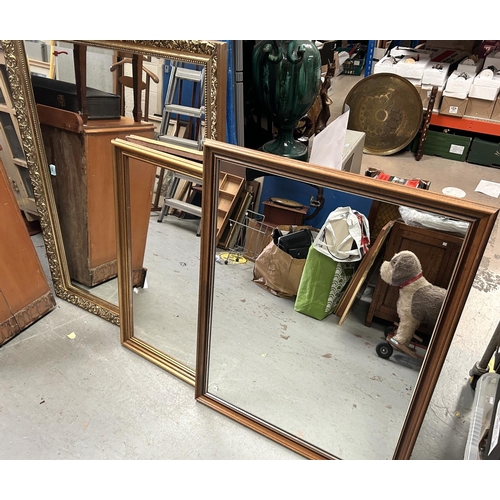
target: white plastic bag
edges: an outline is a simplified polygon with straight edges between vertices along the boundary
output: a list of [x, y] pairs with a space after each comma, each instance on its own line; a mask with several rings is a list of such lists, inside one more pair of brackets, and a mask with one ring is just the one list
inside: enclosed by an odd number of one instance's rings
[[361, 260], [368, 250], [370, 239], [370, 234], [368, 220], [364, 215], [350, 207], [339, 207], [330, 213], [313, 243], [314, 248], [325, 255], [338, 262], [355, 262]]
[[426, 212], [414, 209], [408, 207], [400, 206], [399, 211], [403, 220], [407, 225], [457, 233], [462, 235], [466, 234], [469, 228], [469, 223], [455, 219]]

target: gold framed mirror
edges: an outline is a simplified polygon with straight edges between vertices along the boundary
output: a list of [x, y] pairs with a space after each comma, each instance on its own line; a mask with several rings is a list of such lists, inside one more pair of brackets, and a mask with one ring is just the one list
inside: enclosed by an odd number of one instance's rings
[[[112, 140], [115, 157], [115, 184], [117, 227], [117, 237], [119, 242], [118, 261], [118, 287], [120, 307], [120, 335], [122, 344], [126, 347], [194, 386], [195, 376], [196, 319], [199, 266], [199, 241], [189, 221], [162, 225], [159, 229], [154, 222], [149, 224], [144, 264], [147, 269], [147, 286], [133, 287], [133, 239], [134, 235], [132, 221], [134, 206], [130, 191], [134, 189], [131, 172], [147, 164], [154, 170], [160, 168], [178, 177], [201, 183], [203, 169], [201, 163], [119, 139]], [[181, 262], [171, 257], [181, 255]], [[150, 145], [156, 147], [162, 147], [159, 143]]]
[[[203, 210], [206, 215], [203, 220], [201, 250], [204, 256], [201, 265], [195, 396], [202, 403], [308, 458], [315, 459], [409, 459], [481, 259], [498, 213], [497, 209], [470, 202], [459, 201], [441, 194], [380, 181], [213, 141], [206, 141], [204, 149]], [[464, 224], [465, 228], [447, 288], [447, 295], [423, 358], [419, 364], [404, 364], [401, 356], [395, 361], [378, 358], [374, 348], [383, 333], [356, 321], [355, 308], [340, 327], [334, 314], [320, 322], [309, 317], [305, 320], [294, 310], [293, 302], [268, 293], [263, 306], [256, 296], [267, 294], [252, 282], [251, 265], [245, 274], [240, 267], [219, 266], [216, 262], [216, 208], [218, 204], [218, 177], [221, 166], [229, 164], [247, 168], [288, 181], [323, 187], [361, 200], [407, 207]], [[226, 293], [226, 275], [232, 275], [231, 298]], [[386, 422], [383, 431], [373, 423]], [[366, 311], [360, 301], [361, 319]], [[236, 273], [244, 278], [236, 282]]]
[[[72, 252], [73, 246], [77, 249], [75, 257], [83, 253], [82, 242], [73, 241], [86, 231], [81, 227], [69, 236], [60, 201], [54, 189], [64, 192], [70, 191], [57, 186], [58, 176], [68, 161], [54, 162], [48, 155], [55, 155], [54, 149], [49, 149], [49, 143], [55, 148], [61, 141], [55, 136], [48, 139], [41, 127], [41, 118], [45, 127], [52, 127], [53, 113], [40, 114], [44, 109], [36, 103], [25, 48], [22, 40], [2, 40], [6, 64], [12, 83], [16, 112], [19, 122], [37, 206], [53, 284], [56, 295], [115, 324], [119, 324], [118, 292], [116, 278], [106, 277], [103, 289], [99, 291], [97, 286], [86, 284], [72, 277], [74, 265]], [[216, 140], [225, 140], [225, 127], [227, 48], [224, 42], [191, 40], [137, 41], [117, 41], [76, 40], [64, 42], [63, 58], [72, 53], [88, 64], [83, 66], [87, 77], [104, 69], [112, 77], [108, 63], [115, 53], [126, 54], [134, 61], [140, 56], [199, 65], [204, 70], [204, 102], [205, 110], [204, 137]], [[124, 131], [109, 126], [105, 139], [107, 159], [105, 160], [106, 178], [96, 182], [95, 198], [98, 214], [108, 219], [108, 224], [101, 232], [101, 237], [109, 239], [111, 251], [114, 252], [114, 214], [109, 212], [114, 208], [114, 197], [112, 193], [112, 151], [111, 140], [119, 136]], [[97, 127], [89, 122], [85, 114], [73, 113], [70, 122], [64, 120], [58, 130], [75, 130], [79, 142], [83, 133], [95, 137]], [[82, 209], [80, 202], [85, 190], [77, 187], [70, 192], [73, 198], [65, 202], [64, 213]], [[136, 116], [138, 97], [134, 101], [132, 124], [148, 128], [151, 138], [151, 126]], [[111, 262], [100, 263], [99, 272], [108, 267], [116, 269], [116, 253]], [[87, 155], [101, 156], [103, 151], [89, 150], [85, 154], [75, 155], [77, 160]], [[87, 58], [87, 52], [95, 55], [96, 67], [89, 66], [92, 58]], [[139, 134], [138, 129], [133, 127], [125, 133]], [[87, 178], [89, 182], [94, 177], [89, 174]], [[91, 243], [85, 242], [88, 248], [92, 247]], [[98, 204], [105, 201], [105, 205]]]

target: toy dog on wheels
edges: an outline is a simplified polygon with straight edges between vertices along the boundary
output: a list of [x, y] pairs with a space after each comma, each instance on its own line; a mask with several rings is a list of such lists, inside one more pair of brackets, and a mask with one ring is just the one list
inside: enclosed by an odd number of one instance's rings
[[383, 281], [399, 288], [399, 297], [397, 303], [397, 311], [400, 321], [395, 334], [390, 333], [386, 337], [387, 342], [378, 345], [376, 350], [379, 357], [388, 358], [392, 353], [393, 348], [405, 353], [414, 358], [422, 358], [416, 354], [415, 346], [424, 347], [417, 342], [422, 340], [415, 333], [420, 324], [426, 324], [433, 328], [436, 322], [446, 295], [446, 290], [432, 284], [423, 276], [420, 261], [413, 252], [405, 250], [394, 255], [390, 261], [383, 261], [380, 270], [380, 275]]

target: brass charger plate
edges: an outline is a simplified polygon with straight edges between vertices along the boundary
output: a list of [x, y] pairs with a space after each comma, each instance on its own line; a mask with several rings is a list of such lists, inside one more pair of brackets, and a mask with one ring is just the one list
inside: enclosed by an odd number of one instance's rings
[[272, 197], [269, 201], [276, 204], [291, 208], [301, 209], [304, 205], [296, 201], [282, 198]]
[[423, 113], [423, 104], [419, 94], [414, 85], [406, 79], [395, 74], [389, 73], [377, 73], [364, 78], [357, 83], [348, 93], [344, 102], [344, 110], [347, 104], [350, 108], [348, 124], [348, 129], [366, 133], [364, 148], [365, 153], [377, 155], [391, 155], [405, 148], [414, 138], [422, 125]]

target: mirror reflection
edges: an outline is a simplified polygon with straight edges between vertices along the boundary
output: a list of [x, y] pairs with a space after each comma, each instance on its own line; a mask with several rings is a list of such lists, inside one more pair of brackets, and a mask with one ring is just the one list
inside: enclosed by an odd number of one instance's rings
[[[125, 61], [115, 51], [94, 47], [84, 47], [70, 43], [56, 42], [53, 47], [54, 79], [32, 74], [32, 82], [46, 155], [50, 170], [52, 184], [71, 281], [75, 285], [117, 305], [116, 262], [116, 242], [111, 139], [132, 134], [154, 138], [155, 124], [146, 120], [150, 110], [143, 111], [145, 119], [138, 122], [125, 109], [133, 100], [122, 91], [124, 86], [117, 78], [116, 61]], [[134, 187], [132, 198], [137, 211], [134, 222], [137, 226], [137, 258], [134, 264], [134, 284], [140, 285], [144, 277], [142, 258], [155, 178], [148, 170], [147, 176], [137, 168], [132, 180]], [[79, 101], [78, 90], [79, 86], [88, 88], [83, 102]], [[130, 58], [119, 68], [131, 70]], [[160, 60], [149, 62], [158, 66]], [[148, 99], [150, 90], [148, 85], [147, 93]]]
[[[380, 264], [402, 250], [409, 250], [419, 257], [424, 275], [436, 285], [447, 288], [452, 276], [469, 224], [428, 213], [324, 187], [325, 205], [316, 215], [294, 228], [287, 224], [296, 213], [284, 204], [290, 198], [307, 208], [316, 188], [308, 184], [276, 176], [263, 176], [262, 194], [256, 215], [251, 213], [237, 225], [241, 231], [230, 251], [217, 248], [215, 269], [207, 392], [215, 398], [252, 415], [333, 456], [344, 459], [392, 459], [434, 325], [421, 324], [411, 345], [412, 355], [393, 348], [389, 356], [377, 346], [385, 344], [400, 320], [396, 307], [398, 288], [386, 284], [380, 277]], [[370, 251], [357, 262], [340, 263], [328, 258], [319, 259], [311, 248], [303, 259], [285, 257], [272, 237], [276, 227], [284, 234], [289, 230], [309, 229], [316, 237], [331, 213], [340, 207], [350, 207], [366, 217], [371, 233]], [[270, 212], [266, 204], [272, 197], [282, 200]], [[292, 273], [300, 273], [293, 288], [290, 277]], [[328, 312], [318, 315], [317, 306]], [[314, 212], [312, 206], [303, 216]], [[337, 280], [343, 272], [345, 280]], [[259, 253], [254, 251], [258, 241]]]
[[[56, 290], [59, 296], [114, 323], [119, 323], [113, 177], [113, 164], [111, 140], [134, 136], [149, 140], [155, 139], [199, 153], [204, 138], [225, 138], [226, 82], [227, 52], [225, 43], [199, 40], [127, 41], [68, 41], [30, 40], [19, 42], [23, 61], [28, 53], [30, 72], [25, 78], [30, 90], [28, 97], [36, 114], [36, 145], [40, 160], [41, 191], [38, 195], [41, 206], [47, 207], [47, 218], [43, 212], [44, 239], [52, 260], [51, 271]], [[134, 285], [140, 288], [145, 277], [144, 256], [149, 216], [160, 213], [167, 182], [160, 168], [151, 175], [142, 175], [137, 168], [138, 176], [132, 180], [134, 204], [137, 208], [132, 222], [138, 235], [135, 242]]]
[[[134, 287], [133, 300], [133, 319], [134, 337], [150, 345], [193, 369], [195, 364], [200, 252], [200, 241], [196, 234], [198, 229], [199, 219], [183, 219], [172, 215], [166, 216], [161, 224], [157, 223], [158, 214], [151, 214], [149, 221], [147, 239], [144, 257], [144, 267], [147, 271], [143, 287]], [[134, 239], [134, 233], [132, 228], [132, 239]]]

